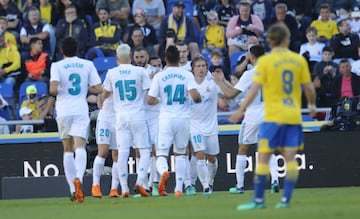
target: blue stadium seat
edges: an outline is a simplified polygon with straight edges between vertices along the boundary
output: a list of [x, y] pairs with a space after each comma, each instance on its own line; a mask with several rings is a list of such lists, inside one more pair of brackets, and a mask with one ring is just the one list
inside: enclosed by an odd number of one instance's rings
[[231, 72], [232, 74], [235, 70], [235, 68], [237, 64], [239, 57], [240, 57], [246, 54], [248, 52], [246, 51], [240, 51], [233, 53], [230, 58], [230, 66]]
[[19, 98], [19, 104], [21, 107], [21, 103], [25, 100], [27, 99], [26, 94], [26, 88], [30, 85], [35, 85], [37, 89], [37, 97], [38, 99], [43, 95], [45, 94], [46, 96], [48, 93], [48, 87], [47, 83], [38, 81], [34, 81], [36, 82], [24, 82], [20, 85]]
[[7, 106], [3, 108], [0, 108], [0, 117], [5, 118], [3, 119], [10, 120], [11, 118], [11, 111], [10, 106]]
[[104, 71], [108, 71], [106, 70], [113, 68], [117, 66], [116, 58], [114, 57], [98, 57], [94, 59], [93, 62], [100, 76]]
[[0, 83], [0, 93], [4, 99], [8, 102], [9, 106], [4, 109], [0, 110], [0, 116], [8, 120], [11, 118], [11, 115], [14, 115], [15, 103], [14, 93], [13, 86], [9, 84], [4, 83]]
[[103, 83], [106, 77], [107, 73], [107, 71], [103, 71], [105, 72], [102, 72], [100, 76], [101, 80], [102, 84]]
[[12, 99], [14, 96], [13, 88], [10, 84], [4, 83], [0, 83], [0, 93], [3, 97], [3, 98], [7, 100], [8, 99]]
[[[193, 17], [193, 1], [191, 0], [184, 0], [182, 1], [185, 5], [185, 15], [189, 17]], [[172, 12], [172, 8], [175, 2], [179, 2], [179, 0], [168, 0], [167, 2], [167, 6], [166, 13], [167, 15], [171, 13]]]

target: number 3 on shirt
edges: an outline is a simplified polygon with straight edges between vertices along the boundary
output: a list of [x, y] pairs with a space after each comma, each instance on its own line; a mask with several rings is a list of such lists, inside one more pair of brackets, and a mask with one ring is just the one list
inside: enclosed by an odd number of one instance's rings
[[74, 95], [74, 96], [79, 94], [81, 90], [80, 84], [81, 80], [81, 79], [80, 75], [76, 73], [73, 73], [69, 75], [69, 81], [72, 82], [72, 87], [68, 89], [68, 91], [70, 95]]
[[185, 100], [186, 100], [185, 95], [185, 89], [183, 84], [179, 85], [180, 84], [176, 85], [174, 95], [173, 92], [173, 87], [172, 85], [168, 85], [164, 88], [164, 92], [167, 93], [167, 105], [172, 105], [174, 101], [175, 102], [179, 102], [179, 104], [184, 104]]

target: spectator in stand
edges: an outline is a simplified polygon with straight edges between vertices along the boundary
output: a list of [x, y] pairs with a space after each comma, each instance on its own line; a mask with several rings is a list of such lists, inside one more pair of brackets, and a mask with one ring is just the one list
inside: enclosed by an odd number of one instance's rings
[[22, 14], [21, 12], [15, 3], [9, 0], [1, 0], [0, 3], [0, 16], [5, 16], [8, 21], [8, 31], [11, 32], [17, 39], [19, 36], [19, 30], [21, 26], [22, 18]]
[[333, 49], [335, 53], [334, 57], [334, 61], [338, 63], [342, 58], [346, 58], [351, 62], [355, 61], [355, 60], [359, 59], [360, 49], [360, 43], [359, 36], [356, 34], [351, 33], [351, 27], [349, 22], [348, 19], [341, 19], [337, 24], [339, 31], [339, 33], [332, 37], [331, 42], [330, 40], [330, 45]]
[[311, 24], [311, 26], [315, 27], [317, 30], [318, 41], [322, 42], [326, 42], [330, 40], [334, 35], [338, 34], [338, 30], [335, 22], [331, 20], [330, 19], [330, 6], [327, 4], [322, 4], [320, 7], [320, 19], [316, 20], [314, 20]]
[[198, 29], [199, 32], [202, 28], [203, 28], [209, 24], [207, 18], [208, 8], [207, 10], [205, 0], [194, 0], [193, 3], [193, 22]]
[[230, 75], [229, 73], [223, 64], [223, 54], [220, 52], [215, 50], [211, 52], [210, 61], [211, 63], [209, 67], [209, 71], [211, 72], [215, 72], [217, 68], [218, 69], [221, 69], [225, 76], [227, 80], [230, 80]]
[[355, 74], [351, 72], [351, 66], [350, 61], [346, 59], [342, 59], [339, 64], [339, 71], [341, 75], [340, 77], [335, 78], [333, 86], [333, 89], [332, 93], [336, 101], [339, 101], [341, 98], [346, 97], [350, 97], [348, 98], [354, 97], [360, 95], [360, 77]]
[[26, 10], [22, 10], [25, 12], [30, 6], [34, 6], [39, 9], [40, 13], [40, 18], [43, 23], [51, 24], [54, 28], [56, 26], [58, 19], [57, 8], [55, 4], [55, 3], [50, 0], [40, 0], [36, 2], [35, 2], [32, 0], [26, 0], [26, 4], [23, 5], [26, 6]]
[[[331, 9], [330, 14], [330, 18], [334, 20], [341, 15], [341, 10], [343, 10], [350, 11], [352, 7], [356, 4], [355, 1], [356, 0], [316, 0], [315, 7], [315, 12], [319, 11], [320, 8], [321, 10], [321, 5], [325, 3], [329, 5]], [[317, 17], [316, 15], [315, 17]], [[321, 17], [321, 14], [320, 15]]]
[[200, 40], [200, 45], [202, 45], [202, 49], [201, 52], [203, 56], [205, 56], [213, 51], [218, 51], [222, 53], [222, 55], [225, 51], [226, 47], [225, 42], [226, 42], [225, 35], [225, 31], [223, 26], [219, 25], [218, 14], [214, 11], [209, 11], [207, 14], [207, 20], [209, 24], [202, 30]]
[[[4, 99], [0, 93], [0, 111], [4, 110], [5, 108], [9, 107], [7, 102]], [[7, 125], [0, 125], [0, 135], [5, 134], [10, 134], [9, 126]], [[0, 116], [0, 122], [6, 122], [6, 119]]]
[[175, 31], [172, 29], [167, 29], [165, 38], [161, 41], [160, 42], [159, 49], [158, 53], [161, 59], [164, 60], [165, 56], [165, 52], [167, 48], [171, 45], [175, 45], [176, 41], [177, 41], [177, 37]]
[[17, 49], [17, 48], [12, 45], [5, 42], [5, 36], [4, 32], [0, 33], [0, 82], [4, 82], [13, 86], [15, 87], [17, 74], [21, 73], [19, 72], [21, 64], [20, 60], [20, 55]]
[[147, 15], [143, 9], [139, 8], [135, 11], [134, 17], [135, 23], [132, 25], [130, 25], [126, 28], [125, 33], [123, 37], [123, 42], [127, 42], [128, 40], [128, 36], [131, 35], [133, 30], [139, 28], [140, 28], [143, 33], [146, 43], [155, 47], [158, 49], [158, 42], [155, 29], [148, 23], [147, 22]]
[[118, 22], [120, 22], [119, 23], [123, 29], [128, 25], [128, 20], [130, 12], [130, 8], [129, 1], [127, 0], [98, 0], [96, 4], [96, 10], [97, 12], [99, 8], [103, 8], [105, 7], [109, 8], [110, 14], [112, 19]]
[[352, 9], [354, 10], [350, 13], [350, 17], [351, 17], [349, 20], [351, 27], [352, 33], [358, 34], [359, 38], [360, 36], [360, 11], [358, 6], [356, 6]]
[[[84, 57], [87, 50], [88, 37], [88, 33], [87, 26], [84, 20], [78, 17], [76, 7], [75, 5], [69, 5], [65, 10], [65, 18], [58, 21], [55, 34], [57, 43], [57, 48], [60, 48], [61, 43], [62, 39], [69, 37], [71, 37], [77, 40], [78, 44], [78, 56], [80, 57]], [[58, 60], [62, 59], [61, 51], [58, 50], [56, 56], [56, 60]]]
[[139, 8], [143, 10], [147, 17], [146, 18], [147, 23], [151, 25], [157, 31], [159, 31], [161, 22], [164, 19], [165, 15], [165, 9], [164, 2], [161, 0], [134, 0], [132, 7], [132, 13], [134, 17], [136, 13], [137, 15], [137, 9], [139, 9]]
[[299, 38], [298, 39], [299, 33], [296, 19], [291, 15], [287, 14], [288, 10], [286, 4], [281, 3], [277, 3], [275, 7], [275, 17], [271, 20], [270, 25], [281, 22], [285, 23], [285, 25], [289, 28], [291, 35], [290, 43], [289, 47], [292, 51], [299, 52], [301, 42]]
[[264, 27], [262, 22], [260, 18], [256, 15], [250, 14], [251, 10], [250, 4], [245, 1], [244, 2], [240, 2], [239, 7], [239, 15], [234, 16], [230, 19], [226, 28], [226, 36], [228, 45], [228, 49], [229, 57], [235, 52], [242, 50], [247, 50], [248, 46], [247, 41], [250, 36], [261, 37], [264, 32]]
[[235, 3], [234, 5], [232, 0], [219, 0], [219, 3], [215, 5], [214, 9], [218, 14], [219, 20], [219, 24], [223, 26], [223, 27], [227, 27], [227, 25], [230, 19], [234, 16], [238, 14], [238, 13]]
[[147, 52], [150, 56], [155, 55], [154, 47], [145, 40], [143, 32], [140, 28], [134, 28], [132, 32], [128, 41], [128, 45], [132, 48], [132, 53], [135, 49], [140, 48], [142, 47], [145, 48]]
[[273, 11], [272, 1], [270, 0], [254, 0], [251, 6], [251, 14], [255, 14], [256, 15], [261, 19], [264, 26], [264, 29], [267, 29], [269, 22], [271, 19]]
[[309, 27], [312, 21], [312, 10], [313, 0], [278, 0], [277, 3], [283, 3], [287, 5], [288, 9], [288, 13], [291, 13], [295, 18], [297, 22], [300, 36], [299, 36], [301, 41], [303, 42], [307, 39], [305, 37], [307, 28]]
[[86, 15], [91, 15], [95, 13], [93, 2], [94, 1], [80, 0], [56, 0], [56, 4], [57, 12], [59, 20], [65, 18], [65, 10], [68, 6], [73, 5], [75, 5], [77, 10], [78, 17], [82, 19], [85, 19]]
[[3, 32], [4, 35], [5, 43], [8, 43], [12, 45], [17, 51], [17, 42], [15, 36], [7, 30], [8, 28], [8, 22], [5, 16], [0, 16], [0, 36]]
[[48, 84], [49, 83], [50, 69], [51, 61], [48, 54], [44, 52], [43, 51], [43, 46], [42, 42], [43, 41], [38, 38], [31, 38], [30, 42], [30, 46], [31, 50], [26, 54], [28, 55], [24, 55], [22, 61], [22, 74], [25, 74], [26, 79], [24, 80], [27, 81], [40, 81], [44, 82]]
[[200, 53], [198, 43], [196, 42], [194, 29], [194, 25], [191, 18], [188, 17], [184, 14], [185, 6], [184, 2], [180, 1], [173, 4], [172, 12], [166, 18], [162, 20], [159, 36], [160, 42], [164, 41], [166, 32], [168, 29], [172, 29], [175, 31], [178, 41], [182, 41], [187, 44], [190, 52], [191, 58], [195, 57]]
[[[321, 87], [321, 82], [320, 78], [316, 75], [313, 75], [312, 73], [311, 77], [313, 85], [315, 89], [316, 95], [316, 103], [317, 107], [332, 107], [330, 106], [326, 106], [324, 100], [325, 96], [326, 96], [322, 86]], [[304, 92], [302, 92], [302, 108], [306, 108], [307, 106], [307, 102], [306, 97]], [[323, 120], [326, 114], [327, 113], [323, 112], [321, 113], [317, 113], [316, 119], [318, 119]]]
[[87, 53], [87, 58], [91, 60], [99, 56], [116, 56], [116, 50], [119, 44], [121, 35], [121, 28], [119, 24], [115, 21], [110, 18], [110, 14], [108, 8], [101, 8], [97, 11], [97, 15], [100, 21], [96, 23], [91, 27], [90, 38], [90, 46], [93, 47], [89, 49]]
[[318, 42], [317, 41], [317, 30], [313, 27], [309, 27], [306, 31], [306, 37], [308, 41], [308, 42], [301, 45], [300, 48], [300, 54], [304, 56], [306, 59], [309, 65], [310, 72], [314, 71], [313, 70], [314, 65], [318, 62], [320, 62], [322, 57], [321, 58], [323, 47], [324, 49], [325, 44]]
[[33, 6], [32, 6], [28, 9], [27, 16], [28, 22], [25, 23], [21, 29], [20, 34], [21, 49], [22, 53], [25, 53], [30, 51], [30, 42], [31, 38], [36, 38], [34, 37], [41, 39], [43, 42], [43, 51], [49, 54], [50, 54], [50, 28], [49, 24], [46, 24], [40, 21], [40, 13], [39, 9]]
[[322, 60], [319, 62], [315, 64], [312, 74], [318, 76], [321, 82], [321, 90], [325, 93], [325, 97], [323, 98], [322, 105], [320, 106], [327, 107], [331, 107], [336, 102], [332, 94], [332, 89], [335, 78], [339, 75], [338, 70], [338, 64], [334, 63], [332, 59], [334, 53], [331, 47], [326, 45], [323, 49], [322, 54]]
[[[15, 132], [17, 134], [25, 134], [34, 133], [34, 127], [32, 124], [29, 124], [25, 125], [16, 125]], [[21, 120], [32, 120], [33, 118], [33, 110], [27, 107], [21, 107], [19, 111], [19, 115], [21, 118]]]

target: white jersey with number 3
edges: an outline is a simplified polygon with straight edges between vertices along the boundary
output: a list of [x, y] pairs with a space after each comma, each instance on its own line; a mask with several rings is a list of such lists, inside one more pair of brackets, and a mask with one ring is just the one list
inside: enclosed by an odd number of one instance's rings
[[[245, 116], [244, 121], [247, 123], [259, 123], [263, 121], [264, 111], [264, 103], [262, 99], [262, 90], [260, 90], [255, 98], [252, 102], [247, 108], [245, 112]], [[240, 92], [245, 92], [249, 90], [252, 84], [252, 79], [255, 73], [255, 68], [252, 69], [244, 72], [240, 79], [235, 86], [236, 89], [242, 91]]]
[[88, 87], [96, 85], [101, 84], [101, 80], [95, 67], [93, 63], [87, 60], [76, 57], [70, 57], [54, 63], [52, 63], [50, 73], [50, 81], [59, 81], [58, 92], [56, 102], [56, 108], [57, 116], [80, 115], [88, 115], [88, 104], [86, 98], [88, 91]]

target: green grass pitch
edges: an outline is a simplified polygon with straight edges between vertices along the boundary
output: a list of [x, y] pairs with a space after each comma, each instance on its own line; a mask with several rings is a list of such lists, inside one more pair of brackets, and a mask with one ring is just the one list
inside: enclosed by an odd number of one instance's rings
[[244, 194], [230, 194], [227, 192], [215, 192], [210, 196], [205, 196], [199, 193], [195, 196], [185, 196], [177, 198], [170, 194], [166, 197], [135, 198], [119, 199], [110, 199], [105, 196], [100, 199], [90, 197], [86, 197], [84, 203], [76, 203], [70, 202], [68, 198], [53, 198], [18, 200], [0, 200], [0, 218], [5, 219], [90, 219], [108, 219], [112, 218], [131, 219], [138, 219], [142, 218], [151, 219], [187, 219], [191, 218], [202, 219], [226, 219], [239, 218], [248, 219], [252, 218], [301, 219], [325, 219], [360, 218], [360, 187], [344, 187], [340, 188], [324, 188], [296, 189], [294, 193], [291, 207], [286, 209], [275, 209], [274, 206], [280, 200], [281, 192], [277, 194], [272, 194], [266, 190], [266, 208], [262, 209], [238, 212], [235, 209], [237, 205], [248, 202], [252, 197], [254, 191], [248, 191]]

